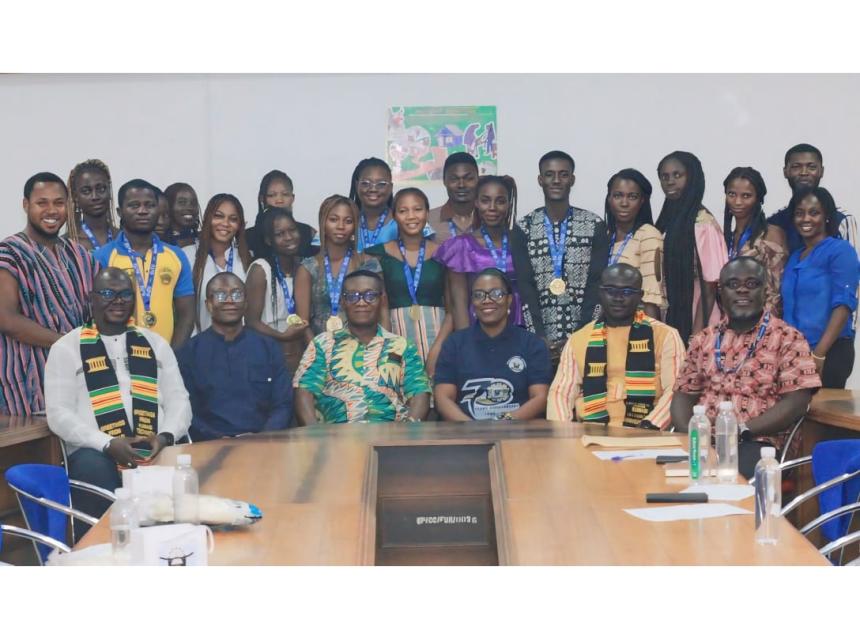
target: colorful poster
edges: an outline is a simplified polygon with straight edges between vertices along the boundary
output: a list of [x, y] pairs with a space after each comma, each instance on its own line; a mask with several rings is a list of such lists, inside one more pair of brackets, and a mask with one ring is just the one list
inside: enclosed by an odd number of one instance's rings
[[387, 132], [387, 160], [392, 169], [394, 183], [441, 181], [444, 162], [449, 155], [458, 152], [467, 152], [476, 158], [480, 175], [497, 174], [497, 126], [495, 106], [466, 106], [416, 107], [397, 106], [389, 108]]

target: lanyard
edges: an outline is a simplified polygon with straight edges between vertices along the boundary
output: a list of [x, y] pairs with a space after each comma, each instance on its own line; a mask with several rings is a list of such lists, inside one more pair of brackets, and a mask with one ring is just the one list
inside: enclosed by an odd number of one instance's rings
[[[225, 271], [229, 273], [233, 273], [234, 255], [234, 246], [231, 245], [229, 253], [227, 258], [227, 262]], [[210, 249], [210, 257], [212, 257], [216, 270], [220, 272], [220, 268], [215, 260], [215, 256]]]
[[633, 236], [633, 231], [627, 233], [622, 245], [615, 255], [612, 254], [612, 250], [615, 244], [616, 238], [616, 234], [614, 231], [611, 236], [609, 245], [610, 251], [608, 265], [616, 264], [619, 261], [622, 254], [628, 243]]
[[508, 241], [508, 233], [504, 232], [502, 237], [501, 250], [501, 255], [496, 249], [492, 239], [489, 235], [485, 227], [482, 224], [481, 230], [487, 249], [489, 250], [495, 262], [498, 269], [504, 273], [507, 273]]
[[[294, 297], [291, 293], [286, 279], [281, 270], [278, 257], [274, 256], [275, 273], [276, 277], [281, 287], [283, 292], [288, 313], [293, 315], [295, 312], [295, 302]], [[327, 273], [328, 276], [330, 274], [330, 270]]]
[[351, 247], [347, 252], [343, 259], [338, 276], [337, 282], [334, 282], [331, 269], [331, 265], [328, 253], [324, 254], [324, 261], [326, 278], [331, 306], [331, 316], [338, 316], [340, 296], [343, 284], [348, 268], [352, 253]]
[[748, 241], [752, 231], [752, 227], [748, 226], [746, 230], [742, 234], [740, 238], [736, 247], [734, 246], [729, 246], [729, 259], [733, 259], [738, 255], [744, 244]]
[[459, 234], [459, 230], [455, 223], [451, 220], [448, 220], [449, 231], [451, 237], [455, 237]]
[[403, 268], [409, 292], [413, 305], [417, 305], [417, 293], [420, 282], [423, 266], [426, 248], [426, 239], [422, 238], [414, 274], [408, 262], [405, 247], [403, 244], [402, 239], [398, 238], [398, 243], [400, 251], [404, 261]]
[[[92, 231], [85, 222], [81, 221], [81, 227], [92, 246], [94, 251], [102, 247]], [[112, 233], [110, 226], [108, 226], [107, 233], [107, 242], [109, 243], [113, 240]]]
[[718, 334], [715, 346], [715, 363], [718, 371], [730, 374], [737, 372], [740, 368], [754, 353], [768, 326], [770, 317], [770, 313], [768, 310], [765, 314], [760, 325], [759, 330], [754, 340], [750, 345], [744, 358], [734, 367], [726, 371], [724, 369], [724, 356], [721, 351], [721, 346], [723, 338], [723, 331], [721, 330]]
[[369, 247], [375, 245], [378, 237], [382, 229], [385, 224], [388, 213], [387, 207], [379, 216], [375, 230], [371, 233], [368, 229], [366, 215], [362, 211], [360, 215], [360, 233], [361, 231], [363, 245], [362, 250], [365, 250]]
[[137, 262], [139, 258], [144, 265], [146, 256], [142, 256], [133, 250], [127, 237], [122, 233], [122, 245], [129, 255], [134, 269], [145, 311], [149, 313], [154, 280], [157, 268], [157, 258], [162, 249], [161, 243], [156, 234], [152, 234], [152, 258], [146, 283], [144, 283], [144, 279], [140, 268]]
[[572, 215], [572, 208], [569, 208], [565, 217], [561, 222], [559, 228], [559, 238], [557, 244], [555, 241], [553, 225], [544, 208], [544, 221], [549, 251], [552, 259], [555, 278], [561, 278], [562, 274], [563, 259], [567, 234], [568, 224]]

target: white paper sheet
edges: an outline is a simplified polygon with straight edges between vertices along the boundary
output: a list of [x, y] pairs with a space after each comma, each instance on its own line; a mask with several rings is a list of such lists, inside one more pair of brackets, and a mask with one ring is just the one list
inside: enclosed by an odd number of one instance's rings
[[692, 486], [681, 491], [681, 493], [689, 493], [694, 492], [707, 494], [710, 501], [716, 500], [739, 501], [753, 496], [755, 490], [753, 486], [746, 484], [707, 484]]
[[600, 436], [583, 435], [581, 438], [582, 445], [587, 447], [593, 445], [609, 448], [633, 448], [660, 447], [681, 446], [682, 443], [677, 436], [650, 436], [638, 437], [634, 436], [628, 437]]
[[631, 460], [636, 459], [640, 460], [645, 459], [655, 459], [659, 456], [669, 456], [686, 455], [685, 450], [678, 448], [670, 449], [652, 449], [630, 450], [600, 451], [594, 451], [593, 454], [601, 460]]
[[670, 506], [647, 508], [625, 509], [624, 511], [633, 516], [643, 520], [654, 522], [667, 522], [685, 520], [693, 520], [734, 515], [753, 515], [751, 511], [723, 503], [709, 503], [705, 504], [686, 504]]

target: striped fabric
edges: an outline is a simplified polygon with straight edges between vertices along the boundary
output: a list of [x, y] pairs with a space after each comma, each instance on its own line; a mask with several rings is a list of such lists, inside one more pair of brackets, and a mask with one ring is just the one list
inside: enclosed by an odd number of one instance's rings
[[[23, 316], [46, 328], [62, 335], [83, 324], [89, 317], [88, 297], [97, 268], [95, 261], [87, 250], [81, 245], [59, 238], [53, 252], [36, 244], [23, 232], [9, 237], [0, 243], [0, 269], [10, 274], [18, 283], [18, 305]], [[43, 389], [44, 368], [49, 349], [25, 344], [3, 334], [0, 339], [0, 374], [2, 378], [2, 392], [8, 413], [15, 415], [30, 415], [45, 408]]]
[[90, 399], [95, 415], [97, 416], [123, 408], [121, 394], [118, 384], [89, 392]]
[[445, 316], [445, 309], [440, 307], [420, 306], [420, 317], [416, 320], [410, 316], [410, 307], [395, 308], [390, 310], [390, 319], [393, 333], [409, 339], [415, 343], [422, 361], [426, 364], [429, 353], [441, 329]]
[[153, 378], [139, 375], [131, 375], [131, 392], [133, 398], [152, 403], [157, 405], [158, 401], [158, 389], [157, 380]]

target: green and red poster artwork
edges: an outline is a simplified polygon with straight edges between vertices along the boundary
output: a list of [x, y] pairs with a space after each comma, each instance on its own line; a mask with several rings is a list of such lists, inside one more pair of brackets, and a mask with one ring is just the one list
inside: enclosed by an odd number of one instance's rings
[[392, 169], [393, 179], [395, 183], [441, 181], [444, 162], [449, 155], [458, 152], [467, 152], [476, 158], [480, 175], [497, 174], [497, 123], [495, 106], [456, 106], [422, 107], [395, 106], [389, 108], [386, 145], [388, 162]]

